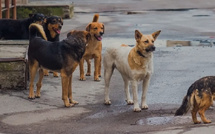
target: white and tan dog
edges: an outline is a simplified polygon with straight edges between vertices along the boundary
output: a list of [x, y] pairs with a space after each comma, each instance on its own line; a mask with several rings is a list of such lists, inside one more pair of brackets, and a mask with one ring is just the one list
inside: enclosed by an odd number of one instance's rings
[[[146, 103], [146, 94], [152, 73], [153, 73], [153, 53], [152, 53], [155, 49], [154, 42], [160, 33], [161, 32], [160, 30], [150, 35], [144, 35], [137, 30], [135, 30], [136, 47], [129, 47], [128, 45], [124, 45], [124, 44], [119, 47], [111, 47], [107, 48], [104, 57], [103, 65], [104, 65], [105, 90], [105, 104], [110, 106], [111, 102], [109, 96], [109, 86], [111, 77], [115, 68], [120, 72], [124, 81], [124, 88], [126, 95], [126, 99], [128, 105], [134, 104], [134, 111], [136, 112], [140, 112], [142, 107], [142, 109], [148, 109], [148, 105]], [[141, 109], [138, 102], [138, 90], [137, 92], [138, 81], [143, 81], [142, 84], [142, 94]], [[133, 95], [133, 100], [131, 99], [129, 89], [129, 82], [131, 82], [131, 84]]]

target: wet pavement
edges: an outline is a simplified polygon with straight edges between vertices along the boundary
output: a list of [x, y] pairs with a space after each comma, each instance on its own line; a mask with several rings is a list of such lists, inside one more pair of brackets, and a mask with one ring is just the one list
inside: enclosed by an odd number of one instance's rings
[[[215, 121], [214, 110], [213, 106], [206, 112], [206, 116], [214, 123], [205, 125], [203, 124], [193, 125], [190, 114], [180, 117], [174, 117], [174, 113], [181, 103], [183, 98], [186, 93], [189, 86], [196, 80], [204, 76], [211, 75], [215, 72], [215, 64], [214, 60], [215, 54], [215, 47], [208, 46], [208, 40], [214, 41], [214, 31], [215, 27], [214, 23], [215, 17], [214, 11], [215, 7], [215, 2], [211, 0], [207, 0], [203, 2], [199, 1], [189, 0], [183, 3], [175, 0], [166, 0], [163, 2], [156, 0], [149, 1], [133, 0], [111, 0], [105, 1], [95, 0], [87, 1], [73, 0], [75, 7], [75, 13], [73, 18], [68, 20], [64, 20], [64, 25], [62, 30], [61, 39], [64, 39], [69, 31], [75, 29], [80, 30], [84, 30], [86, 25], [92, 20], [94, 13], [100, 13], [99, 21], [105, 23], [105, 33], [103, 39], [103, 53], [107, 46], [124, 44], [135, 45], [134, 34], [136, 28], [146, 35], [158, 30], [163, 30], [155, 43], [157, 47], [154, 53], [154, 73], [152, 77], [147, 96], [147, 101], [150, 108], [139, 113], [133, 113], [133, 106], [126, 105], [123, 87], [123, 81], [118, 71], [115, 71], [111, 80], [111, 90], [110, 95], [112, 102], [112, 106], [106, 106], [103, 104], [104, 100], [104, 81], [102, 77], [100, 82], [93, 82], [93, 76], [88, 76], [86, 81], [79, 81], [79, 69], [77, 68], [73, 76], [73, 93], [74, 99], [78, 101], [80, 105], [70, 108], [64, 108], [61, 98], [61, 83], [60, 78], [54, 78], [51, 73], [50, 76], [44, 78], [40, 99], [28, 100], [28, 90], [18, 91], [0, 91], [0, 133], [60, 133], [77, 134], [81, 133], [98, 134], [103, 133], [107, 134], [112, 133], [122, 134], [137, 133], [153, 133], [157, 134], [180, 133], [184, 133], [189, 134], [193, 133], [200, 134], [204, 132], [209, 134], [214, 132], [214, 125]], [[195, 46], [185, 47], [166, 47], [166, 40], [182, 40], [197, 41]], [[141, 92], [141, 84], [138, 91]], [[205, 44], [200, 43], [206, 40]]]

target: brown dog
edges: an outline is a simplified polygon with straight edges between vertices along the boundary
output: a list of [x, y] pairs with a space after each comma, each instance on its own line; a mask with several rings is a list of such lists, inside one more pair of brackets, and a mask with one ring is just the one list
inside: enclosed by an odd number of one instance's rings
[[87, 25], [86, 30], [87, 31], [91, 34], [91, 37], [86, 48], [86, 50], [82, 60], [81, 60], [79, 64], [80, 70], [80, 80], [82, 80], [82, 81], [86, 79], [84, 75], [84, 60], [88, 61], [87, 62], [88, 69], [87, 70], [86, 76], [90, 76], [91, 74], [91, 59], [94, 59], [94, 80], [96, 81], [100, 81], [99, 77], [101, 76], [101, 67], [102, 53], [101, 55], [102, 49], [102, 44], [101, 39], [102, 41], [102, 36], [104, 33], [104, 24], [98, 22], [99, 16], [99, 14], [95, 14], [92, 22]]
[[213, 100], [215, 100], [215, 76], [208, 76], [200, 79], [193, 83], [189, 88], [187, 92], [187, 94], [184, 98], [182, 104], [178, 110], [176, 111], [175, 116], [179, 116], [184, 114], [188, 112], [189, 109], [191, 109], [192, 118], [194, 123], [194, 124], [198, 124], [201, 123], [201, 122], [197, 120], [197, 116], [196, 115], [198, 111], [202, 121], [205, 123], [211, 123], [211, 121], [205, 118], [205, 111], [213, 104]]
[[[61, 73], [62, 89], [62, 98], [64, 102], [64, 105], [67, 107], [73, 106], [73, 105], [78, 103], [79, 102], [73, 100], [72, 95], [72, 75], [79, 63], [85, 51], [86, 45], [90, 35], [89, 32], [85, 31], [74, 31], [70, 32], [70, 35], [65, 39], [61, 41], [52, 42], [48, 41], [46, 41], [47, 39], [44, 31], [43, 30], [42, 26], [41, 26], [37, 24], [32, 24], [29, 29], [30, 37], [28, 52], [28, 59], [30, 75], [29, 96], [30, 100], [36, 97], [39, 98], [40, 96], [40, 90], [42, 85], [43, 73], [43, 68], [44, 68], [55, 71]], [[37, 86], [36, 95], [35, 97], [34, 92], [34, 83], [33, 85], [34, 80], [37, 70], [39, 70], [39, 79], [36, 85]]]

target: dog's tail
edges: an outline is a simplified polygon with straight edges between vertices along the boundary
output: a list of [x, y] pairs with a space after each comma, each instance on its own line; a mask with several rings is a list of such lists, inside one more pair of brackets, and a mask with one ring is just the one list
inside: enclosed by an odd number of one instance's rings
[[98, 22], [99, 16], [99, 14], [95, 14], [93, 18], [93, 21], [91, 22]]
[[180, 116], [185, 114], [189, 111], [190, 107], [190, 97], [186, 95], [183, 100], [182, 104], [179, 108], [179, 110], [178, 108], [175, 114], [175, 116]]
[[47, 38], [43, 28], [41, 25], [34, 23], [32, 23], [29, 27], [29, 37], [30, 41], [32, 38], [39, 37], [44, 38], [42, 39], [47, 40]]
[[[196, 98], [198, 93], [198, 92], [197, 88], [196, 90], [194, 90], [191, 92], [189, 92], [189, 89], [187, 95], [184, 97], [182, 104], [177, 110], [175, 114], [175, 116], [179, 116], [183, 115], [187, 113], [192, 106], [193, 108], [193, 104], [194, 106], [197, 102]], [[191, 88], [193, 87], [189, 87]], [[191, 90], [193, 89], [190, 89]]]

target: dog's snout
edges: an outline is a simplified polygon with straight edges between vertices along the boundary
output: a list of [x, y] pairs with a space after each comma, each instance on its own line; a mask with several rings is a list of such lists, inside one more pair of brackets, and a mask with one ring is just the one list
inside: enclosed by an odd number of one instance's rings
[[155, 51], [155, 47], [156, 48], [153, 44], [151, 47], [152, 52], [153, 51]]
[[101, 37], [104, 33], [105, 32], [100, 32]]
[[62, 25], [59, 25], [59, 29], [63, 28], [62, 27]]

